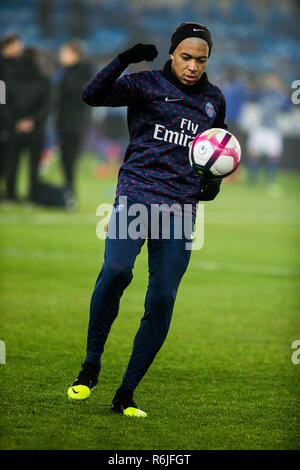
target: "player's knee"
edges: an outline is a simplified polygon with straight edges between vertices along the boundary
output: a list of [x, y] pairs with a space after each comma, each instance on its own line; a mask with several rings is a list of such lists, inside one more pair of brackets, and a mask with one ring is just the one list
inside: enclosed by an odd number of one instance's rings
[[175, 301], [176, 295], [176, 291], [172, 289], [167, 289], [169, 290], [163, 290], [158, 293], [158, 298], [157, 300], [160, 306], [162, 306], [167, 310], [169, 310], [173, 305]]
[[130, 267], [125, 264], [120, 260], [120, 262], [111, 262], [105, 263], [104, 268], [106, 276], [108, 276], [112, 282], [121, 282], [126, 285], [128, 285], [131, 281], [133, 276], [131, 267]]

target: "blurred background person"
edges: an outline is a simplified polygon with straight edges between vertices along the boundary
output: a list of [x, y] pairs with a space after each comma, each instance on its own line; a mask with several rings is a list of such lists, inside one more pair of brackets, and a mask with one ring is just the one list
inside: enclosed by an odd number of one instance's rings
[[9, 154], [7, 160], [7, 191], [6, 195], [8, 200], [14, 201], [18, 201], [17, 186], [17, 178], [20, 160], [23, 151], [28, 149], [29, 155], [29, 177], [28, 200], [36, 203], [38, 184], [38, 173], [40, 158], [44, 141], [45, 126], [50, 107], [50, 86], [49, 81], [41, 72], [39, 66], [39, 50], [34, 47], [26, 47], [23, 52], [18, 62], [14, 75], [10, 80], [7, 95], [7, 100], [11, 114], [12, 124], [11, 131], [9, 135]]
[[[238, 140], [242, 149], [244, 145], [244, 133], [241, 126], [241, 117], [248, 99], [248, 91], [246, 81], [242, 72], [238, 69], [234, 67], [230, 67], [226, 74], [223, 87], [223, 91], [226, 102], [226, 121], [228, 125], [228, 129]], [[241, 173], [241, 167], [239, 169], [227, 178], [226, 177], [226, 182], [239, 181]]]
[[[22, 53], [23, 47], [23, 42], [21, 36], [15, 33], [8, 33], [0, 39], [0, 78], [5, 84], [7, 96], [12, 81], [15, 76], [19, 59]], [[9, 154], [9, 145], [11, 142], [10, 136], [12, 132], [13, 121], [12, 112], [10, 108], [10, 101], [6, 99], [6, 104], [1, 106], [0, 107], [0, 184], [2, 188], [1, 197], [5, 197], [6, 173], [7, 161]]]
[[245, 105], [248, 99], [248, 92], [246, 82], [242, 74], [238, 69], [234, 68], [230, 68], [227, 73], [225, 79], [223, 87], [225, 99], [227, 104], [226, 109], [226, 118], [228, 125], [228, 130], [236, 136], [240, 142], [240, 145], [242, 142], [242, 132], [240, 124], [241, 116]]
[[265, 75], [262, 79], [262, 84], [261, 88], [258, 92], [258, 100], [260, 108], [260, 115], [256, 125], [249, 133], [247, 140], [246, 147], [248, 163], [248, 181], [252, 184], [257, 183], [260, 171], [263, 167], [265, 170], [265, 182], [268, 184], [274, 184], [283, 151], [283, 137], [279, 125], [279, 119], [282, 114], [290, 108], [290, 101], [289, 96], [280, 77], [276, 73], [271, 73]]
[[56, 123], [58, 135], [58, 142], [60, 149], [62, 168], [66, 186], [75, 193], [75, 176], [78, 158], [81, 152], [84, 134], [89, 124], [90, 111], [86, 109], [81, 99], [82, 91], [89, 81], [93, 72], [91, 66], [84, 58], [83, 46], [80, 40], [74, 39], [69, 42], [64, 44], [59, 51], [59, 61], [61, 69], [57, 71], [55, 81], [55, 105], [57, 113]]

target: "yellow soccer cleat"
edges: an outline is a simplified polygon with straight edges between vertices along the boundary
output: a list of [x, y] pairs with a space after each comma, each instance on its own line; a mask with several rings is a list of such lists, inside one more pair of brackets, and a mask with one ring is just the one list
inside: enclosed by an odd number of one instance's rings
[[147, 413], [139, 409], [136, 404], [133, 400], [133, 392], [130, 390], [121, 390], [115, 394], [115, 396], [112, 402], [111, 409], [113, 411], [121, 414], [128, 417], [133, 418], [147, 418]]
[[69, 398], [76, 400], [83, 400], [88, 399], [91, 393], [91, 389], [88, 386], [82, 385], [77, 385], [69, 387], [67, 394], [68, 393]]
[[132, 407], [128, 407], [123, 411], [123, 415], [132, 418], [145, 418], [147, 417], [147, 413], [137, 408]]
[[77, 377], [72, 384], [68, 389], [67, 393], [69, 398], [75, 400], [84, 400], [90, 397], [91, 391], [96, 385], [98, 381], [98, 376], [100, 369], [93, 364], [88, 362], [82, 364], [82, 369]]

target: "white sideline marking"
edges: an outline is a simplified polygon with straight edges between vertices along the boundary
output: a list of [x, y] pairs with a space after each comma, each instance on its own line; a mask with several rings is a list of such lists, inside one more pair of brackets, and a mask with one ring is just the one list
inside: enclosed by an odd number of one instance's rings
[[[274, 266], [252, 265], [237, 263], [226, 263], [214, 261], [193, 261], [192, 259], [188, 269], [211, 271], [224, 271], [242, 274], [248, 274], [277, 276], [281, 276], [285, 277], [290, 276], [300, 276], [300, 268], [293, 268], [282, 266]], [[66, 261], [95, 262], [100, 255], [95, 254], [95, 256], [87, 255], [86, 253], [72, 252], [47, 251], [43, 250], [22, 250], [12, 247], [0, 249], [1, 256], [46, 259], [51, 259], [64, 262]], [[147, 264], [147, 258], [141, 261]]]
[[0, 213], [0, 225], [24, 225], [28, 226], [49, 225], [87, 225], [96, 224], [97, 220], [95, 215], [80, 215], [64, 214], [63, 216], [55, 215], [44, 214], [30, 215], [30, 219], [27, 214], [6, 214]]
[[0, 364], [6, 364], [6, 346], [4, 341], [2, 340], [0, 340]]
[[226, 263], [211, 261], [201, 261], [192, 263], [196, 269], [201, 269], [211, 271], [227, 271], [236, 273], [253, 274], [258, 274], [278, 276], [295, 276], [300, 275], [300, 269], [295, 269], [287, 267], [275, 266], [252, 265], [248, 265], [237, 263]]
[[15, 257], [34, 258], [43, 259], [49, 259], [65, 261], [79, 261], [81, 262], [86, 260], [89, 261], [95, 261], [96, 257], [92, 256], [88, 256], [84, 253], [69, 252], [48, 251], [40, 250], [20, 250], [16, 248], [8, 248], [4, 249], [0, 249], [0, 254]]
[[[205, 219], [205, 223], [209, 225], [216, 225], [220, 224], [225, 225], [233, 225], [237, 224], [254, 225], [258, 224], [269, 225], [285, 225], [300, 226], [300, 220], [299, 211], [280, 214], [268, 214], [260, 212], [249, 212], [245, 213], [235, 212], [226, 212], [225, 216], [223, 212], [206, 214]], [[13, 214], [9, 214], [1, 212], [0, 217], [0, 225], [24, 225], [29, 226], [50, 225], [92, 225], [97, 223], [100, 218], [93, 214]]]

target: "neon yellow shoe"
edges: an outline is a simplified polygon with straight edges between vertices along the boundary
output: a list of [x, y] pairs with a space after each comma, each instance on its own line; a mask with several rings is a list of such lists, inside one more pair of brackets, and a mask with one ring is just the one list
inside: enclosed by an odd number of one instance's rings
[[123, 411], [123, 415], [132, 418], [143, 418], [147, 417], [147, 413], [137, 408], [133, 407], [128, 407]]
[[76, 400], [83, 400], [88, 399], [91, 393], [91, 389], [88, 386], [82, 385], [77, 385], [69, 387], [68, 391], [67, 391], [69, 398]]
[[98, 377], [100, 369], [93, 364], [88, 362], [82, 364], [82, 369], [78, 376], [72, 384], [68, 389], [67, 393], [69, 398], [75, 400], [84, 400], [90, 397], [91, 391], [96, 385], [98, 381]]
[[132, 418], [147, 418], [147, 413], [139, 409], [136, 404], [133, 400], [133, 392], [130, 390], [123, 390], [116, 393], [111, 406], [111, 410], [115, 412], [123, 414], [125, 416]]

